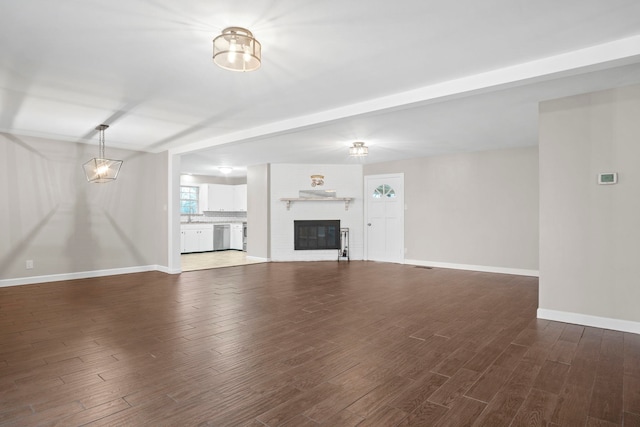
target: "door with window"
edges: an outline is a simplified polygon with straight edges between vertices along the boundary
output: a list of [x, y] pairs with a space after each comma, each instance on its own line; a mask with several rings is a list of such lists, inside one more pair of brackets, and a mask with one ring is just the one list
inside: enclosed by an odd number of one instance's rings
[[366, 259], [375, 261], [404, 262], [404, 174], [390, 174], [388, 175], [377, 175], [365, 176], [365, 219]]

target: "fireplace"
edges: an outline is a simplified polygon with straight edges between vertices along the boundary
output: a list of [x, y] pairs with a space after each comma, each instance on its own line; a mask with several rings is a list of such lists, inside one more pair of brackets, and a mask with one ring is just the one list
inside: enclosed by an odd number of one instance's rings
[[294, 223], [294, 250], [313, 250], [340, 249], [340, 220], [296, 220]]

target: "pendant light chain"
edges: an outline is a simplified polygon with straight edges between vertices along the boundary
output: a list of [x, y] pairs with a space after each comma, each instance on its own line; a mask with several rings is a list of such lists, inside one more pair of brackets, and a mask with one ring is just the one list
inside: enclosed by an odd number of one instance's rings
[[104, 134], [104, 130], [102, 127], [99, 132], [99, 154], [100, 158], [104, 159], [105, 157], [105, 145]]
[[99, 131], [99, 154], [100, 158], [105, 159], [105, 138], [104, 131], [110, 126], [103, 124], [100, 125], [95, 128]]

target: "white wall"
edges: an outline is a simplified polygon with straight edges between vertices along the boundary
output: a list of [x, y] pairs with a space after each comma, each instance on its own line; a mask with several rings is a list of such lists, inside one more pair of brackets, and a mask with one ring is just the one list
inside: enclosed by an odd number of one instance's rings
[[[36, 282], [30, 278], [38, 276], [54, 279], [51, 275], [72, 275], [76, 273], [121, 269], [150, 268], [167, 264], [167, 154], [151, 154], [108, 148], [109, 157], [125, 160], [117, 181], [106, 184], [92, 184], [87, 182], [81, 165], [97, 154], [97, 146], [4, 134], [0, 134], [0, 262], [0, 285]], [[34, 268], [28, 271], [24, 265], [27, 259], [34, 261]]]
[[413, 159], [368, 165], [364, 167], [365, 175], [392, 173], [405, 173], [405, 258], [407, 263], [425, 265], [531, 275], [538, 275], [538, 147], [521, 148], [456, 154]]
[[[637, 269], [640, 256], [640, 85], [543, 102], [540, 106], [540, 276], [539, 317], [640, 333], [640, 288]], [[596, 184], [597, 175], [601, 172], [618, 172], [619, 184], [606, 186]]]
[[[350, 237], [351, 259], [363, 259], [363, 205], [362, 196], [363, 178], [361, 165], [337, 165], [273, 164], [271, 170], [271, 259], [275, 261], [337, 260], [337, 250], [299, 251], [294, 250], [294, 220], [312, 220], [339, 219], [342, 227], [350, 227]], [[336, 197], [354, 197], [346, 211], [344, 201], [318, 201], [292, 202], [289, 211], [280, 197], [299, 197], [299, 190], [336, 190]], [[325, 184], [321, 187], [312, 187], [310, 176], [314, 174], [325, 175]]]
[[270, 165], [266, 164], [250, 166], [247, 169], [247, 256], [269, 260], [270, 258], [270, 220], [271, 216], [270, 197]]

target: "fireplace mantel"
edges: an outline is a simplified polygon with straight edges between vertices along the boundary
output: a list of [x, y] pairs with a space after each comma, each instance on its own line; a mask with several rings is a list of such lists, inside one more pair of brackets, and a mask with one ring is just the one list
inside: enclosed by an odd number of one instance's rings
[[317, 197], [303, 198], [297, 197], [299, 198], [280, 198], [280, 200], [286, 203], [287, 210], [290, 210], [291, 202], [315, 201], [323, 202], [330, 201], [343, 201], [345, 204], [345, 210], [348, 210], [350, 201], [354, 199], [351, 197]]

